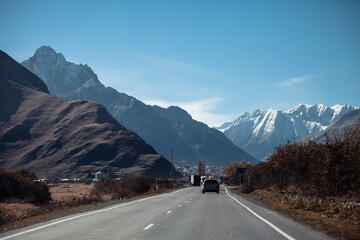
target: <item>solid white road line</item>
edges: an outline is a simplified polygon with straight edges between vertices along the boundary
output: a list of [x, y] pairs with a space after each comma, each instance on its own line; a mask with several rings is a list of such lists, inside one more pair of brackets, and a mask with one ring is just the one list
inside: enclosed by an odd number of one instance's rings
[[154, 224], [149, 224], [148, 226], [143, 229], [146, 230], [147, 230], [151, 228]]
[[166, 214], [170, 214], [172, 211], [173, 210], [169, 210]]
[[172, 192], [163, 194], [149, 197], [133, 201], [127, 203], [121, 204], [106, 208], [89, 212], [82, 214], [76, 215], [72, 217], [65, 218], [51, 223], [40, 226], [41, 227], [34, 228], [21, 232], [11, 235], [1, 238], [0, 239], [0, 240], [4, 240], [19, 236], [28, 233], [36, 231], [45, 228], [55, 225], [72, 220], [86, 216], [95, 214], [108, 211], [111, 210], [133, 204], [148, 200], [155, 198], [161, 197], [174, 193], [184, 190], [185, 188]]
[[227, 189], [225, 186], [225, 188], [227, 195], [251, 213], [264, 222], [276, 231], [286, 238], [286, 239], [290, 240], [294, 240], [296, 239], [287, 234], [277, 227], [267, 220], [256, 213], [248, 207], [229, 194]]

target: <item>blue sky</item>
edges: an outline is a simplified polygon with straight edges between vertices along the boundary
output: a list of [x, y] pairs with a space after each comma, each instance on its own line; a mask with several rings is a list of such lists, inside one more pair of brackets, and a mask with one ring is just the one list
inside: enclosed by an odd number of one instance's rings
[[0, 0], [0, 48], [18, 61], [22, 61], [32, 56], [37, 48], [43, 45], [51, 46], [55, 51], [63, 53], [69, 62], [89, 64], [104, 85], [113, 87], [147, 103], [164, 106], [177, 105], [184, 108], [196, 119], [212, 126], [233, 120], [246, 111], [272, 109], [285, 110], [302, 103], [312, 104], [321, 103], [331, 106], [338, 104], [360, 105], [360, 0], [316, 0], [214, 1], [135, 1], [66, 1], [37, 1]]

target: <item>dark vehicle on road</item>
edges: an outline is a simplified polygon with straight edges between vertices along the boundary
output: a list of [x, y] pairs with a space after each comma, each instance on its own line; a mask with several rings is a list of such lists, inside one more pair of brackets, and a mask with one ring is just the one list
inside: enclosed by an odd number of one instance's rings
[[217, 180], [212, 179], [208, 179], [206, 180], [205, 180], [202, 186], [202, 193], [204, 194], [206, 192], [215, 192], [219, 193], [219, 184]]

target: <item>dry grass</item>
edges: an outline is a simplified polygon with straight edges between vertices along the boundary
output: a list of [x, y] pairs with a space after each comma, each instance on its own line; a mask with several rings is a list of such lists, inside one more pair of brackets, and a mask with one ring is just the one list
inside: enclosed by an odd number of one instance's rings
[[90, 197], [90, 193], [93, 189], [94, 188], [94, 184], [73, 183], [63, 183], [59, 184], [50, 184], [50, 191], [53, 201], [68, 201], [73, 199], [74, 198], [79, 198]]
[[17, 219], [22, 219], [32, 215], [40, 209], [40, 207], [32, 204], [26, 203], [25, 204], [21, 203], [7, 203], [9, 204], [4, 203], [0, 203], [0, 209], [4, 210], [6, 212], [10, 214], [8, 215], [12, 215]]
[[308, 225], [319, 230], [327, 233], [332, 236], [345, 239], [360, 239], [360, 207], [351, 207], [343, 205], [343, 199], [321, 199], [311, 201], [307, 198], [293, 198], [283, 193], [272, 192], [263, 190], [257, 190], [249, 194], [244, 194], [236, 192], [244, 196], [263, 200], [268, 205], [275, 209], [288, 214], [296, 220]]
[[53, 184], [49, 185], [51, 194], [53, 199], [50, 203], [37, 206], [37, 205], [26, 203], [0, 203], [0, 214], [3, 221], [0, 225], [0, 231], [15, 227], [24, 225], [44, 219], [52, 218], [52, 217], [76, 211], [93, 206], [97, 203], [94, 199], [90, 198], [90, 193], [93, 188], [93, 184], [88, 185], [80, 183], [76, 184], [60, 183], [62, 184]]
[[[65, 215], [72, 212], [85, 210], [99, 204], [100, 205], [107, 203], [113, 200], [117, 200], [120, 198], [114, 198], [113, 193], [102, 193], [94, 194], [95, 184], [71, 183], [61, 183], [57, 184], [49, 184], [51, 196], [53, 200], [50, 203], [37, 206], [32, 204], [24, 203], [0, 203], [0, 231], [2, 231], [19, 226], [23, 226], [35, 222], [53, 218], [57, 216]], [[159, 180], [158, 184], [160, 188], [156, 190], [154, 184], [150, 183], [150, 189], [145, 192], [137, 194], [132, 194], [125, 196], [126, 199], [143, 197], [153, 195], [169, 192], [173, 190], [172, 185], [166, 180]]]
[[6, 204], [1, 202], [0, 207], [1, 223], [0, 230], [9, 226], [13, 223], [24, 220], [25, 219], [31, 217], [35, 215], [39, 212], [40, 207], [32, 204], [26, 203], [28, 204], [22, 203], [10, 203]]

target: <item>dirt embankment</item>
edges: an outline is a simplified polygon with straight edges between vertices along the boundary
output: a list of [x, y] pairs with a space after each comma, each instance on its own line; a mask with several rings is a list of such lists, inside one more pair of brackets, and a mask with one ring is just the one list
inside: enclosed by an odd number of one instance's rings
[[265, 190], [257, 190], [249, 194], [244, 194], [237, 190], [235, 190], [236, 193], [249, 199], [249, 200], [254, 199], [260, 200], [272, 208], [285, 214], [297, 221], [310, 226], [320, 231], [322, 231], [334, 237], [342, 239], [360, 239], [360, 202], [353, 199], [331, 198], [326, 198], [308, 197], [290, 193], [280, 192], [276, 192]]

